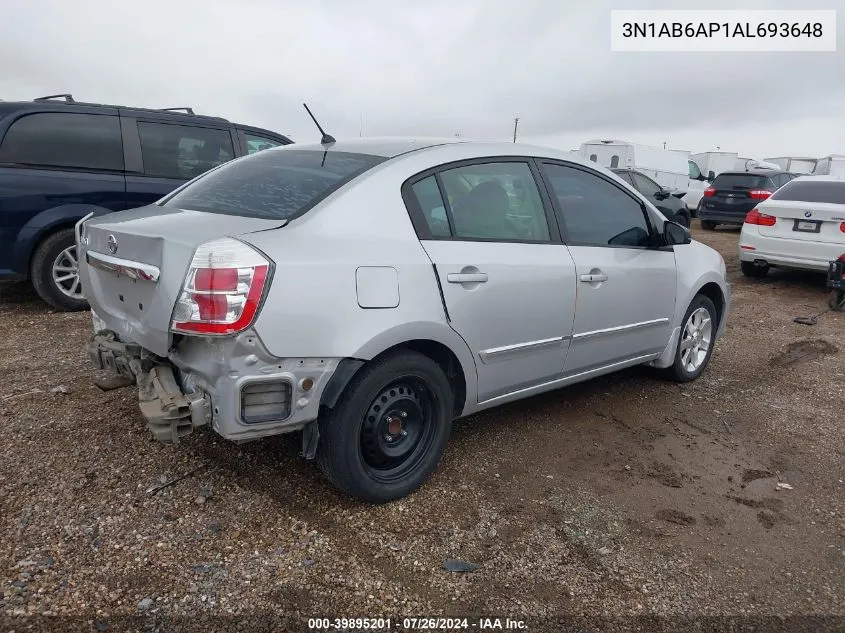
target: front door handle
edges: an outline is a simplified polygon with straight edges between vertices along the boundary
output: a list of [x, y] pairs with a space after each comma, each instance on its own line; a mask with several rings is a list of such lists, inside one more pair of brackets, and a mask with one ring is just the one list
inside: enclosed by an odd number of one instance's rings
[[452, 273], [447, 275], [447, 281], [450, 283], [456, 283], [460, 284], [467, 283], [484, 283], [488, 281], [488, 276], [486, 273], [479, 272], [475, 273]]
[[602, 273], [593, 273], [589, 274], [584, 274], [580, 275], [580, 281], [588, 283], [592, 283], [601, 282], [607, 281], [609, 275]]

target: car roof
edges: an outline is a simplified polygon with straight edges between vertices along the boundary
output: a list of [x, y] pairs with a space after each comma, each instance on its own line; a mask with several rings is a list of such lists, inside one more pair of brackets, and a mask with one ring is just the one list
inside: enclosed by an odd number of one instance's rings
[[724, 175], [743, 175], [766, 176], [785, 174], [789, 174], [792, 173], [785, 170], [763, 169], [757, 168], [759, 169], [741, 170], [734, 170], [721, 172], [717, 177]]
[[584, 165], [599, 170], [607, 169], [585, 158], [571, 153], [567, 150], [521, 143], [448, 137], [365, 137], [338, 141], [334, 143], [325, 145], [318, 143], [299, 143], [264, 151], [293, 151], [302, 150], [359, 153], [383, 157], [388, 159], [398, 157], [411, 152], [424, 151], [449, 153], [449, 149], [460, 145], [466, 155], [474, 154], [479, 158], [490, 156], [533, 156], [558, 160]]
[[794, 182], [798, 181], [805, 182], [845, 182], [845, 176], [841, 175], [813, 175], [809, 174], [798, 177], [789, 182]]

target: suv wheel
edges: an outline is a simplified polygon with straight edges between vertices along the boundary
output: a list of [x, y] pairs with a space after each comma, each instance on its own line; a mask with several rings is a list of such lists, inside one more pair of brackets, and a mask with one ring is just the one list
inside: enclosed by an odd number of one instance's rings
[[390, 354], [364, 367], [354, 376], [335, 408], [320, 419], [320, 437], [317, 458], [322, 471], [335, 486], [361, 500], [373, 503], [383, 503], [403, 497], [424, 483], [436, 468], [443, 454], [451, 429], [453, 397], [448, 380], [441, 368], [429, 358], [416, 352], [404, 351]]
[[691, 222], [688, 211], [679, 211], [671, 220], [689, 229]]
[[702, 229], [707, 230], [714, 230], [716, 226], [716, 223], [712, 221], [705, 220], [701, 220], [700, 222], [701, 226]]
[[673, 365], [661, 371], [665, 377], [676, 382], [688, 382], [697, 378], [703, 371], [709, 362], [713, 349], [718, 320], [716, 309], [712, 301], [706, 296], [700, 294], [695, 296], [685, 314], [682, 325]]
[[64, 311], [77, 311], [87, 309], [88, 304], [82, 293], [82, 289], [78, 271], [74, 230], [71, 228], [58, 231], [50, 235], [39, 244], [33, 255], [31, 269], [31, 277], [34, 288], [41, 298], [55, 308]]

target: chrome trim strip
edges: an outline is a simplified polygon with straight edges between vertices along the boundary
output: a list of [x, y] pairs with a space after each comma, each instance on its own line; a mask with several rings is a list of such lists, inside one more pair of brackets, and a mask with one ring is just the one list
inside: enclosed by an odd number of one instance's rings
[[92, 211], [79, 220], [74, 226], [74, 230], [77, 248], [81, 244], [82, 238], [82, 227], [85, 221], [94, 215], [94, 212]]
[[134, 280], [148, 281], [156, 284], [160, 276], [160, 271], [157, 267], [147, 264], [120, 258], [96, 252], [90, 251], [86, 253], [86, 261], [90, 267], [113, 273], [118, 276], [124, 275]]
[[661, 318], [652, 320], [608, 328], [575, 334], [571, 337], [576, 340], [626, 332], [633, 330], [669, 323], [669, 318]]
[[479, 356], [482, 362], [486, 364], [525, 352], [533, 351], [542, 348], [558, 345], [569, 338], [563, 336], [503, 346], [480, 351]]
[[587, 378], [591, 375], [599, 373], [605, 373], [614, 368], [624, 366], [637, 364], [658, 358], [660, 354], [650, 354], [632, 358], [595, 368], [575, 374], [565, 376], [555, 380], [543, 383], [491, 398], [487, 400], [479, 402], [479, 406], [486, 406], [500, 402], [509, 401], [518, 397], [524, 397], [536, 392], [551, 390]]

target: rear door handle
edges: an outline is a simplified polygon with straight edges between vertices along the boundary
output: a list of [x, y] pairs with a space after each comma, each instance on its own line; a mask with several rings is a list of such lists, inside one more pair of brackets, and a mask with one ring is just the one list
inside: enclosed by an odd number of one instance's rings
[[460, 284], [467, 283], [485, 283], [488, 279], [488, 275], [485, 273], [480, 272], [476, 273], [455, 273], [447, 274], [447, 281], [450, 283], [456, 283]]
[[601, 273], [592, 273], [590, 274], [584, 274], [580, 275], [580, 281], [590, 283], [603, 282], [608, 280], [608, 275]]

